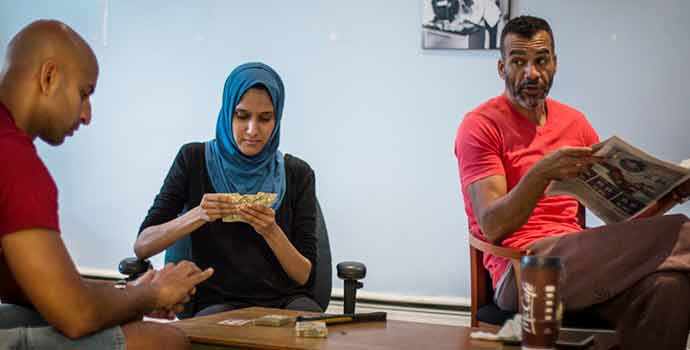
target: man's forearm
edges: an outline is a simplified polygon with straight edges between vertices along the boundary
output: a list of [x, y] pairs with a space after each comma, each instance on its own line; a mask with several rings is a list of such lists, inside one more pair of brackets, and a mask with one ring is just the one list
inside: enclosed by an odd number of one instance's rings
[[479, 220], [482, 231], [487, 239], [492, 243], [496, 243], [500, 241], [507, 235], [518, 229], [526, 223], [538, 201], [542, 197], [549, 182], [543, 180], [535, 174], [528, 172], [514, 188], [504, 196], [491, 203], [481, 216]]
[[84, 285], [87, 289], [90, 301], [88, 305], [84, 305], [86, 313], [89, 316], [91, 327], [83, 331], [87, 334], [102, 329], [125, 323], [131, 321], [142, 319], [144, 313], [151, 311], [155, 308], [155, 299], [151, 289], [147, 286], [136, 286], [119, 289], [114, 287], [114, 283], [102, 281], [84, 279]]
[[27, 297], [21, 289], [16, 283], [11, 272], [8, 269], [2, 257], [0, 257], [0, 302], [8, 304], [23, 305], [31, 305], [31, 303]]

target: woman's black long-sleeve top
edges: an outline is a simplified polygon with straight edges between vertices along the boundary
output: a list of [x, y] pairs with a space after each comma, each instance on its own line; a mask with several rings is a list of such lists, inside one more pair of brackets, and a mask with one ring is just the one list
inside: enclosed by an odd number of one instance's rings
[[[192, 259], [201, 269], [213, 267], [215, 271], [212, 277], [198, 286], [194, 302], [196, 311], [209, 305], [230, 302], [239, 302], [255, 305], [277, 307], [295, 295], [305, 295], [314, 298], [311, 291], [316, 263], [316, 249], [315, 220], [316, 208], [314, 172], [307, 163], [296, 157], [285, 154], [286, 191], [282, 202], [276, 213], [276, 221], [296, 249], [311, 262], [312, 268], [309, 280], [302, 287], [289, 277], [266, 242], [249, 224], [240, 222], [225, 223], [220, 220], [205, 224], [191, 233]], [[181, 147], [161, 189], [140, 228], [139, 233], [148, 227], [165, 223], [174, 219], [186, 211], [199, 205], [204, 193], [215, 193], [205, 166], [205, 143], [190, 143]]]

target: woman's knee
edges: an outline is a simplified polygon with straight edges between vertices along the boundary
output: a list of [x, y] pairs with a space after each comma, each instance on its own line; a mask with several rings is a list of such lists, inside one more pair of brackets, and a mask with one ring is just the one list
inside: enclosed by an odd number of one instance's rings
[[216, 304], [205, 307], [195, 314], [195, 317], [204, 316], [230, 311], [246, 307], [248, 307], [245, 305], [229, 303], [223, 304]]
[[289, 301], [284, 307], [285, 309], [298, 311], [317, 312], [323, 312], [321, 306], [314, 300], [308, 297], [304, 296], [300, 296]]

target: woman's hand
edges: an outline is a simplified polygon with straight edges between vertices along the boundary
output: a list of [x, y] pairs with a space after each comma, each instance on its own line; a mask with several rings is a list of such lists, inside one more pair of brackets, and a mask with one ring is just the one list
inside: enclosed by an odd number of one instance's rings
[[275, 212], [272, 208], [263, 206], [264, 205], [249, 204], [251, 205], [245, 205], [239, 206], [238, 211], [239, 215], [248, 223], [253, 227], [255, 231], [265, 238], [267, 238], [276, 233], [282, 232], [275, 220]]
[[199, 217], [206, 222], [211, 222], [223, 217], [239, 213], [236, 205], [230, 203], [230, 199], [225, 194], [213, 193], [206, 193], [202, 198], [201, 202], [197, 208], [195, 208], [198, 212]]

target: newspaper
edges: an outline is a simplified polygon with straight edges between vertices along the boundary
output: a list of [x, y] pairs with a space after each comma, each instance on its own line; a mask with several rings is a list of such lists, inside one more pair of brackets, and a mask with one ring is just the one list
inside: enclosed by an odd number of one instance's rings
[[594, 147], [601, 147], [594, 155], [604, 158], [602, 162], [593, 165], [577, 177], [562, 181], [553, 181], [545, 193], [549, 195], [563, 194], [575, 196], [584, 205], [607, 224], [629, 220], [638, 216], [675, 188], [690, 178], [690, 170], [683, 166], [690, 165], [688, 160], [678, 165], [658, 159], [630, 145], [618, 137], [614, 136]]

